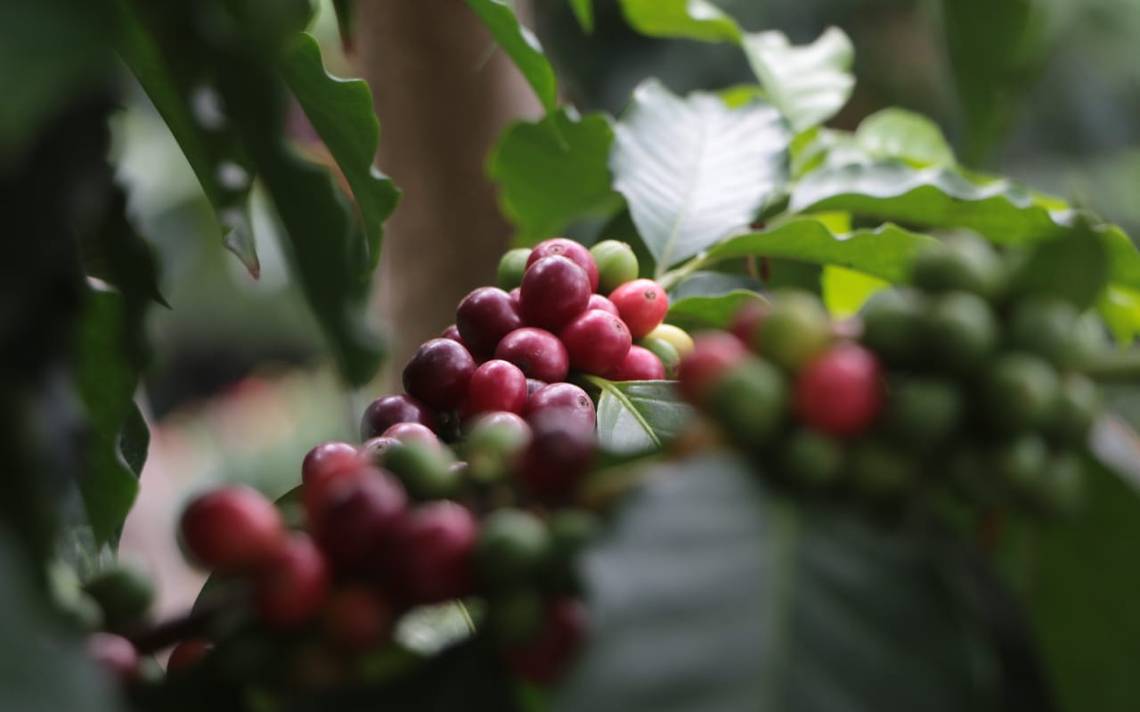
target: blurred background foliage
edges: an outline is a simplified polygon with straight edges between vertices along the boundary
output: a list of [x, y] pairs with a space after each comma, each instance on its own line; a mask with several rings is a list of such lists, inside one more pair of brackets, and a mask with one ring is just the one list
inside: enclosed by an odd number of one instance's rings
[[[812, 42], [828, 25], [842, 27], [855, 45], [856, 92], [832, 125], [851, 130], [867, 115], [887, 106], [902, 106], [931, 116], [946, 132], [969, 167], [1007, 174], [1093, 209], [1135, 235], [1140, 233], [1140, 121], [1140, 62], [1136, 62], [1135, 39], [1140, 36], [1140, 3], [1135, 0], [1012, 0], [1006, 4], [979, 0], [716, 0], [747, 31], [778, 29], [796, 43]], [[360, 403], [343, 402], [316, 325], [295, 281], [287, 278], [285, 258], [264, 196], [254, 192], [253, 228], [261, 265], [261, 280], [253, 280], [237, 260], [200, 235], [210, 229], [211, 211], [176, 143], [140, 88], [132, 87], [112, 127], [118, 176], [129, 189], [131, 213], [159, 254], [162, 293], [172, 309], [151, 309], [148, 328], [154, 356], [144, 387], [157, 443], [148, 468], [170, 468], [192, 442], [199, 468], [180, 467], [176, 480], [186, 492], [214, 479], [243, 479], [277, 494], [295, 480], [303, 446], [324, 437], [351, 437]], [[535, 0], [534, 27], [557, 68], [565, 98], [583, 110], [601, 108], [619, 115], [634, 85], [656, 75], [676, 92], [727, 87], [750, 80], [751, 74], [740, 50], [730, 46], [648, 38], [629, 29], [616, 0], [595, 0], [593, 32], [583, 32], [568, 2]], [[330, 1], [320, 6], [314, 29], [330, 71], [347, 77], [355, 74], [341, 47]], [[317, 157], [323, 150], [295, 106], [290, 126], [292, 134]], [[1140, 419], [1140, 397], [1124, 390], [1116, 395], [1120, 410], [1135, 422]], [[141, 505], [132, 518], [156, 516]]]

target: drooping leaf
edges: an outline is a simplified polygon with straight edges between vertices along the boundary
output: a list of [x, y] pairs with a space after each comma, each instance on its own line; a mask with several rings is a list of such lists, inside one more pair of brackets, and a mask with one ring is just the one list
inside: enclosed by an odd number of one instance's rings
[[157, 261], [149, 245], [134, 229], [127, 217], [127, 201], [125, 192], [117, 186], [112, 188], [112, 192], [107, 204], [101, 229], [85, 234], [79, 245], [80, 258], [84, 274], [98, 279], [112, 286], [135, 302], [134, 306], [140, 309], [145, 301], [152, 300], [164, 306], [169, 306], [160, 292]]
[[877, 112], [864, 119], [855, 131], [854, 140], [872, 158], [881, 160], [898, 159], [916, 167], [933, 166], [952, 166], [956, 163], [953, 151], [939, 127], [927, 117], [899, 108], [889, 108]]
[[640, 33], [654, 37], [681, 38], [710, 42], [726, 42], [739, 43], [744, 35], [736, 22], [708, 0], [620, 0], [621, 9], [628, 23]]
[[760, 278], [747, 273], [724, 272], [705, 270], [699, 270], [684, 276], [675, 286], [667, 287], [671, 302], [694, 296], [720, 296], [737, 290], [758, 291], [762, 289], [764, 285]]
[[748, 256], [788, 258], [823, 265], [838, 265], [892, 282], [899, 282], [905, 280], [910, 259], [924, 246], [933, 243], [935, 238], [887, 224], [875, 229], [862, 229], [843, 234], [835, 234], [821, 221], [810, 218], [797, 218], [767, 230], [736, 236], [711, 248], [703, 260], [707, 263]]
[[258, 277], [260, 270], [249, 212], [249, 192], [252, 185], [251, 169], [215, 88], [205, 83], [191, 69], [193, 56], [183, 47], [164, 44], [162, 31], [155, 31], [160, 24], [167, 32], [185, 32], [185, 27], [174, 27], [181, 19], [176, 15], [165, 17], [157, 6], [151, 6], [145, 20], [131, 0], [112, 0], [117, 25], [116, 50], [142, 87], [178, 143], [213, 209], [222, 233], [223, 244], [240, 259], [252, 276]]
[[833, 265], [828, 265], [823, 268], [820, 280], [823, 300], [832, 317], [841, 318], [849, 317], [855, 315], [872, 295], [890, 285], [887, 281], [856, 271]]
[[554, 712], [629, 710], [794, 710], [801, 712], [922, 709], [930, 711], [992, 708], [996, 701], [985, 669], [992, 660], [935, 558], [915, 537], [883, 531], [836, 511], [803, 507], [762, 487], [744, 464], [726, 456], [708, 456], [659, 469], [618, 514], [608, 536], [586, 555], [582, 568], [594, 628], [585, 653], [553, 700]]
[[539, 41], [532, 31], [521, 23], [506, 0], [467, 0], [467, 4], [481, 19], [499, 46], [515, 64], [535, 92], [541, 104], [549, 112], [556, 108], [558, 100], [557, 82], [552, 66], [546, 57]]
[[662, 444], [678, 434], [693, 416], [693, 410], [680, 399], [673, 382], [665, 381], [633, 381], [615, 382], [594, 376], [586, 376], [587, 385], [597, 391], [597, 429], [600, 443], [603, 448], [614, 453], [628, 453], [648, 451], [660, 448]]
[[[87, 517], [98, 544], [115, 540], [138, 491], [138, 476], [124, 456], [121, 437], [126, 425], [135, 430], [137, 411], [132, 400], [137, 383], [139, 365], [131, 352], [131, 329], [137, 329], [139, 324], [131, 324], [126, 297], [116, 292], [94, 289], [89, 291], [77, 338], [75, 365], [76, 388], [86, 410], [89, 431], [85, 457], [85, 468], [79, 484]], [[132, 451], [131, 460], [138, 463], [137, 453]]]
[[612, 179], [608, 163], [613, 131], [608, 118], [601, 113], [579, 117], [571, 110], [563, 108], [549, 114], [539, 122], [517, 122], [507, 129], [492, 152], [488, 164], [488, 174], [500, 187], [500, 199], [504, 212], [516, 227], [515, 242], [530, 244], [562, 232], [573, 220], [589, 215], [604, 214], [617, 206], [621, 200], [611, 187]]
[[569, 0], [570, 6], [581, 28], [587, 33], [592, 33], [594, 25], [594, 17], [593, 0]]
[[772, 106], [757, 102], [731, 110], [715, 95], [696, 93], [683, 100], [652, 79], [637, 87], [630, 108], [617, 127], [610, 163], [615, 177], [615, 188], [625, 196], [635, 225], [657, 263], [659, 271], [697, 253], [751, 223], [761, 208], [780, 191], [787, 172], [787, 151], [790, 134]]
[[1092, 306], [1105, 288], [1109, 274], [1108, 256], [1103, 242], [1097, 238], [1089, 224], [1083, 220], [1056, 239], [1043, 242], [1034, 248], [1024, 264], [1020, 265], [1013, 279], [1013, 288], [1022, 293], [1046, 294], [1064, 298], [1082, 310]]
[[690, 332], [709, 329], [728, 329], [734, 315], [748, 302], [764, 302], [763, 297], [753, 291], [735, 290], [724, 294], [713, 296], [690, 296], [672, 302], [666, 317], [666, 322], [677, 326]]
[[781, 111], [796, 131], [801, 131], [824, 122], [836, 114], [849, 99], [855, 83], [851, 70], [855, 51], [848, 36], [839, 28], [830, 27], [811, 44], [800, 46], [792, 45], [783, 33], [776, 31], [749, 34], [744, 37], [743, 48], [755, 74], [760, 80], [770, 101]]
[[1112, 332], [1118, 343], [1125, 345], [1131, 344], [1140, 332], [1140, 291], [1113, 285], [1109, 285], [1101, 296], [1097, 306], [1098, 311]]
[[399, 192], [391, 181], [373, 165], [379, 138], [379, 125], [373, 110], [371, 93], [366, 83], [359, 79], [344, 80], [330, 76], [323, 67], [319, 43], [310, 35], [302, 32], [282, 54], [280, 65], [282, 76], [313, 126], [339, 166], [350, 186], [363, 224], [365, 239], [359, 246], [362, 250], [357, 266], [356, 276], [367, 283], [379, 260], [383, 223], [393, 211], [399, 198]]

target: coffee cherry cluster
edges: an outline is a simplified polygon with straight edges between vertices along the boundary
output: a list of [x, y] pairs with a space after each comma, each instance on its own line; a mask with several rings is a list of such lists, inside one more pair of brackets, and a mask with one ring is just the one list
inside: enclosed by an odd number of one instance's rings
[[[372, 651], [390, 641], [398, 618], [415, 607], [477, 597], [485, 603], [482, 626], [501, 646], [506, 662], [523, 678], [540, 684], [554, 680], [584, 637], [585, 621], [573, 573], [573, 558], [599, 528], [596, 514], [571, 505], [596, 452], [595, 407], [587, 392], [566, 380], [573, 371], [623, 380], [663, 379], [693, 345], [684, 331], [662, 324], [669, 303], [663, 290], [651, 280], [637, 279], [638, 263], [630, 247], [610, 240], [589, 250], [569, 240], [557, 238], [505, 254], [499, 269], [500, 286], [475, 289], [458, 304], [455, 324], [420, 346], [403, 371], [404, 393], [381, 396], [368, 405], [361, 420], [361, 445], [330, 441], [314, 447], [303, 460], [298, 498], [304, 526], [290, 528], [278, 508], [248, 487], [225, 487], [202, 495], [188, 505], [181, 519], [181, 538], [191, 559], [218, 574], [247, 582], [258, 623], [272, 630], [309, 632], [344, 655]], [[171, 656], [171, 669], [191, 667], [209, 653], [210, 644], [195, 638], [180, 645]]]
[[1018, 291], [1016, 273], [1023, 261], [997, 253], [986, 241], [956, 236], [924, 251], [914, 260], [910, 285], [874, 295], [855, 321], [832, 323], [819, 300], [812, 294], [795, 291], [776, 293], [768, 303], [753, 303], [737, 314], [729, 331], [697, 334], [695, 349], [680, 362], [679, 385], [684, 396], [716, 419], [730, 438], [756, 456], [764, 473], [783, 482], [810, 489], [861, 495], [882, 503], [898, 503], [921, 491], [949, 492], [985, 509], [1013, 505], [1039, 512], [1064, 511], [1079, 497], [1082, 473], [1079, 451], [1099, 410], [1099, 390], [1080, 370], [1104, 343], [1104, 327], [1059, 297]]

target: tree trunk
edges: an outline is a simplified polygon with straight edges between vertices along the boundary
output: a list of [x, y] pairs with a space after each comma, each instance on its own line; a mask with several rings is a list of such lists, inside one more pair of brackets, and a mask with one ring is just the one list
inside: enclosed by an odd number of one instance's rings
[[356, 0], [355, 59], [361, 74], [370, 83], [381, 128], [378, 164], [404, 192], [401, 203], [386, 226], [375, 303], [393, 343], [387, 373], [396, 375], [419, 343], [435, 335], [454, 320], [455, 305], [471, 288], [493, 282], [497, 260], [509, 243], [510, 227], [498, 210], [494, 188], [483, 173], [487, 155], [503, 128], [514, 120], [539, 116], [542, 108], [523, 78], [462, 0]]

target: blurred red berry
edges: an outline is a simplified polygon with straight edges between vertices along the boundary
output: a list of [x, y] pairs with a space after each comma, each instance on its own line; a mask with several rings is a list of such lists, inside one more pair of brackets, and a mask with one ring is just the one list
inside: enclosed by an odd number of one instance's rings
[[167, 665], [167, 673], [182, 671], [192, 668], [202, 661], [213, 647], [209, 641], [199, 638], [193, 638], [180, 643], [173, 648], [168, 658]]
[[683, 396], [689, 401], [696, 404], [702, 403], [709, 389], [728, 368], [740, 362], [749, 356], [749, 352], [738, 338], [725, 332], [713, 331], [696, 334], [693, 350], [682, 358], [678, 370], [679, 387]]
[[285, 533], [281, 516], [275, 506], [256, 490], [243, 486], [232, 486], [217, 489], [200, 496], [191, 502], [183, 513], [181, 520], [182, 540], [189, 554], [199, 563], [209, 568], [225, 572], [243, 571], [256, 567], [266, 560], [280, 545]]
[[137, 678], [139, 670], [139, 655], [134, 645], [124, 637], [115, 634], [103, 632], [96, 632], [87, 637], [86, 648], [88, 654], [99, 666], [122, 682], [129, 682]]
[[302, 624], [313, 617], [323, 605], [328, 595], [329, 583], [329, 572], [324, 557], [309, 537], [303, 534], [294, 534], [284, 542], [259, 571], [254, 582], [254, 596], [256, 608], [261, 618], [269, 625], [280, 627], [291, 627]]
[[873, 353], [859, 345], [848, 343], [831, 348], [807, 363], [796, 379], [794, 403], [796, 414], [804, 424], [829, 435], [844, 437], [856, 436], [869, 429], [882, 408], [884, 401], [881, 366]]
[[375, 590], [361, 585], [351, 585], [333, 592], [326, 605], [323, 618], [325, 634], [332, 643], [344, 649], [352, 651], [364, 651], [375, 647], [390, 638], [396, 614], [391, 604]]
[[750, 299], [733, 316], [729, 329], [742, 343], [755, 347], [758, 343], [758, 328], [768, 312], [768, 304]]
[[380, 437], [391, 438], [403, 443], [418, 443], [431, 447], [440, 447], [441, 443], [438, 437], [433, 431], [418, 423], [398, 423], [385, 430]]
[[549, 684], [558, 680], [566, 670], [586, 638], [588, 623], [586, 611], [580, 602], [569, 598], [559, 598], [548, 604], [541, 629], [532, 639], [523, 644], [514, 646], [507, 653], [508, 662], [512, 670], [520, 677], [532, 683]]
[[472, 554], [477, 540], [478, 524], [473, 514], [463, 506], [447, 500], [439, 500], [420, 506], [401, 521], [391, 548], [390, 572], [393, 586], [401, 592], [409, 604], [432, 604], [463, 597], [473, 592]]
[[407, 512], [408, 498], [401, 483], [389, 474], [374, 468], [368, 468], [349, 480], [329, 487], [320, 498], [305, 501], [309, 508], [309, 518], [320, 546], [336, 569], [348, 572], [362, 572], [368, 570], [377, 551], [386, 545], [399, 520]]

